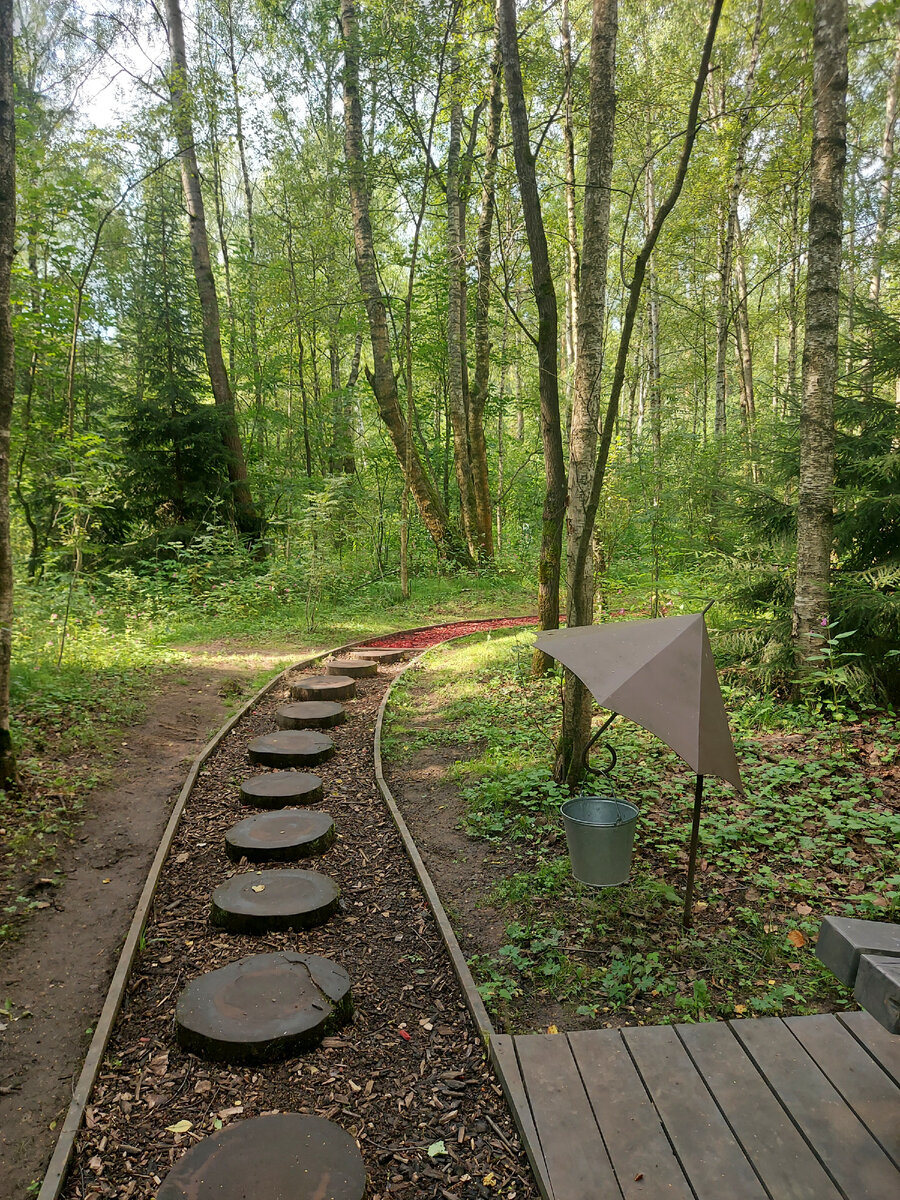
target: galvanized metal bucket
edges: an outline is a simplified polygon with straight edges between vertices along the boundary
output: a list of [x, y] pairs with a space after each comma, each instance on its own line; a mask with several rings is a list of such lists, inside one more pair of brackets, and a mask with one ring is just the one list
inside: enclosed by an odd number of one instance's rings
[[634, 832], [639, 810], [631, 803], [614, 797], [578, 796], [565, 802], [561, 807], [572, 870], [576, 880], [588, 885], [598, 887], [616, 886], [626, 882], [630, 871]]

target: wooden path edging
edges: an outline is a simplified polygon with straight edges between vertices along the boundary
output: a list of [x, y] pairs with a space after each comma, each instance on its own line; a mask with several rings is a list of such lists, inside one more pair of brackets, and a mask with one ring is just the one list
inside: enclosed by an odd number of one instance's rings
[[[329, 657], [383, 638], [398, 637], [448, 625], [467, 623], [460, 621], [401, 630], [391, 633], [362, 637], [304, 658], [278, 673], [246, 702], [214, 735], [195, 758], [175, 803], [150, 869], [127, 934], [77, 1082], [39, 1192], [36, 1200], [58, 1200], [64, 1184], [77, 1137], [91, 1093], [98, 1077], [159, 882], [186, 805], [196, 783], [201, 767], [251, 708], [275, 688], [292, 672], [305, 669]], [[380, 765], [380, 757], [376, 748], [376, 762]], [[379, 731], [383, 705], [379, 712]], [[501, 621], [505, 618], [484, 618]]]
[[[537, 1185], [544, 1200], [555, 1200], [539, 1139], [514, 1057], [508, 1061], [510, 1039], [499, 1038], [496, 1033], [449, 919], [410, 831], [383, 774], [381, 750], [381, 735], [385, 713], [395, 684], [406, 672], [419, 664], [431, 646], [405, 665], [391, 682], [383, 698], [377, 714], [374, 739], [374, 760], [376, 781], [402, 839], [408, 856], [420, 882], [448, 953], [471, 1016], [486, 1046], [491, 1063], [497, 1074]], [[456, 639], [452, 637], [434, 645], [444, 645]]]

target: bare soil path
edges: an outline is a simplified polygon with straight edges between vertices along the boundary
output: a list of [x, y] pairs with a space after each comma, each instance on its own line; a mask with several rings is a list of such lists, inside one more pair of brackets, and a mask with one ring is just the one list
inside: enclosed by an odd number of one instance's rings
[[229, 700], [249, 691], [254, 678], [300, 659], [304, 651], [283, 647], [242, 652], [217, 643], [188, 648], [195, 666], [178, 668], [158, 686], [141, 723], [130, 728], [121, 739], [121, 756], [109, 784], [88, 796], [85, 822], [60, 855], [59, 866], [65, 876], [64, 886], [44, 891], [49, 906], [36, 910], [17, 940], [0, 949], [0, 1200], [22, 1200], [46, 1167], [95, 1022], [102, 1007], [119, 952], [159, 840], [193, 758], [228, 715]]

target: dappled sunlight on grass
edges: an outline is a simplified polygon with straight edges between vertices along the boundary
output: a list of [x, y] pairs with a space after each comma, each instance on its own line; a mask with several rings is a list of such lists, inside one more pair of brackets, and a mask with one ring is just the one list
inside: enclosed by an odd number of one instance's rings
[[563, 1005], [571, 1022], [663, 1021], [826, 1010], [851, 1000], [812, 953], [819, 923], [828, 913], [895, 920], [900, 906], [896, 848], [900, 834], [900, 729], [893, 713], [844, 714], [838, 722], [813, 707], [773, 703], [744, 689], [724, 689], [747, 794], [709, 778], [701, 825], [701, 849], [693, 929], [684, 933], [680, 920], [693, 796], [693, 775], [682, 761], [650, 733], [620, 718], [604, 736], [620, 758], [613, 780], [586, 781], [584, 791], [620, 795], [640, 808], [632, 873], [627, 886], [593, 890], [572, 879], [558, 809], [567, 794], [552, 781], [553, 739], [561, 715], [559, 678], [530, 679], [530, 635], [517, 631], [436, 648], [425, 657], [426, 670], [409, 672], [395, 691], [388, 711], [386, 749], [392, 767], [415, 766], [420, 749], [439, 743], [457, 748], [457, 760], [441, 765], [442, 782], [456, 787], [464, 806], [464, 827], [469, 836], [496, 847], [503, 866], [475, 903], [495, 908], [507, 923], [503, 945], [475, 951], [471, 961], [485, 999], [507, 1029], [531, 1028], [558, 1018], [554, 1006]]

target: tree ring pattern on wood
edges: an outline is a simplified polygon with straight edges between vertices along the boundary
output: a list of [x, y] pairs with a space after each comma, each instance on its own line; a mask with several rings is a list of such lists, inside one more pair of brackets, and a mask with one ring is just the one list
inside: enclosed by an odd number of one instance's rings
[[292, 700], [302, 701], [322, 699], [342, 700], [355, 698], [356, 694], [356, 680], [346, 675], [311, 675], [292, 682], [290, 689]]
[[332, 816], [325, 811], [293, 808], [283, 808], [245, 818], [230, 828], [225, 835], [226, 853], [231, 860], [238, 861], [242, 858], [255, 862], [288, 861], [323, 853], [333, 844], [336, 835]]
[[346, 723], [346, 712], [342, 704], [332, 700], [315, 700], [288, 704], [278, 708], [274, 717], [279, 728], [285, 730], [315, 728], [329, 728]]
[[405, 656], [407, 651], [401, 648], [371, 648], [359, 647], [354, 649], [354, 656], [387, 665], [401, 661]]
[[321, 873], [299, 869], [278, 869], [238, 874], [218, 885], [212, 893], [210, 920], [213, 925], [231, 932], [255, 934], [276, 930], [281, 931], [311, 928], [325, 923], [338, 907], [340, 893], [336, 883]]
[[333, 740], [325, 734], [316, 731], [300, 730], [282, 730], [253, 739], [248, 745], [248, 755], [251, 762], [277, 767], [314, 766], [335, 756], [335, 748]]
[[263, 1197], [289, 1197], [293, 1200], [362, 1200], [366, 1184], [365, 1166], [355, 1139], [338, 1125], [323, 1118], [290, 1113], [279, 1113], [240, 1121], [198, 1142], [172, 1167], [156, 1194], [157, 1200], [243, 1200], [248, 1195]]
[[377, 662], [360, 658], [351, 657], [347, 658], [333, 659], [326, 663], [326, 673], [330, 676], [347, 676], [353, 678], [366, 678], [375, 676], [378, 669]]
[[323, 799], [323, 781], [319, 776], [306, 772], [287, 770], [258, 775], [243, 781], [240, 787], [241, 800], [248, 805], [269, 809], [281, 809], [296, 802], [313, 803]]
[[345, 1024], [353, 1010], [349, 976], [341, 966], [321, 956], [284, 952], [250, 956], [196, 978], [183, 988], [176, 1005], [176, 1033], [180, 1046], [208, 1060], [239, 1065], [278, 1061], [318, 1045], [323, 1037]]

